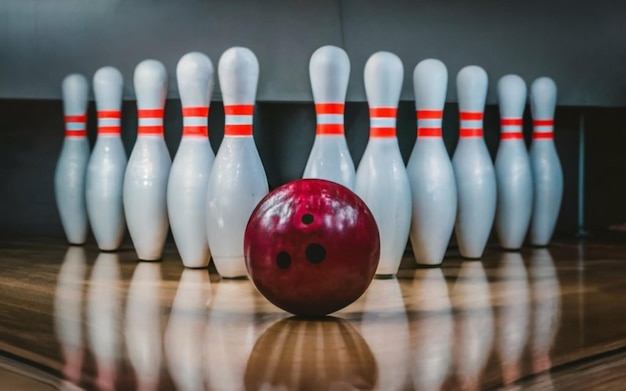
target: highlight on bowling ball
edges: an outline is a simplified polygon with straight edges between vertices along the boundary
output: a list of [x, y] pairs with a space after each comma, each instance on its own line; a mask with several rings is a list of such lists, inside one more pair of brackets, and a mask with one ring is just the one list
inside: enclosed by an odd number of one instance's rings
[[249, 220], [244, 237], [244, 250], [247, 270], [251, 279], [261, 294], [278, 307], [299, 316], [312, 317], [322, 316], [346, 307], [360, 297], [368, 287], [373, 278], [379, 261], [380, 245], [378, 229], [373, 216], [363, 201], [349, 189], [336, 183], [319, 179], [301, 179], [286, 184], [277, 188], [260, 201]]

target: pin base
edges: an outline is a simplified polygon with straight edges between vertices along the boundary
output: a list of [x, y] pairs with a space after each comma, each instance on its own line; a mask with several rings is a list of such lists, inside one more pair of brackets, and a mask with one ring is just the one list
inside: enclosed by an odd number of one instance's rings
[[428, 264], [416, 263], [417, 268], [420, 269], [432, 269], [439, 268], [442, 266], [442, 262], [434, 264]]
[[394, 279], [396, 278], [396, 274], [377, 274], [373, 277], [376, 279], [383, 280], [387, 280]]

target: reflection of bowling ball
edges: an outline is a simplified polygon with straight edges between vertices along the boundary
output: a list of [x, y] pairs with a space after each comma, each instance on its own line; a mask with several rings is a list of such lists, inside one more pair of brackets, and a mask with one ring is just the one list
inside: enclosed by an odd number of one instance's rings
[[277, 322], [262, 334], [255, 344], [247, 364], [244, 380], [246, 390], [270, 389], [275, 390], [356, 390], [375, 389], [378, 371], [375, 359], [366, 342], [349, 322], [341, 319], [328, 317], [317, 320], [301, 320], [297, 318], [289, 318]]
[[271, 302], [282, 309], [301, 316], [321, 316], [338, 310], [350, 304], [363, 294], [371, 282], [378, 264], [380, 248], [378, 230], [373, 216], [363, 201], [347, 188], [333, 182], [316, 179], [295, 180], [276, 189], [262, 200], [252, 214], [245, 233], [244, 248], [248, 272], [257, 289]]

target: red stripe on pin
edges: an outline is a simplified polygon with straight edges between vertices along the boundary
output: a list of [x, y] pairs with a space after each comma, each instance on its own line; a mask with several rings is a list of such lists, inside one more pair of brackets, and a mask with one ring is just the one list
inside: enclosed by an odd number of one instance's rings
[[443, 111], [441, 110], [417, 110], [416, 112], [416, 116], [418, 120], [423, 119], [442, 119], [443, 117]]
[[182, 108], [183, 116], [200, 117], [204, 117], [208, 116], [209, 111], [209, 107], [207, 106], [205, 106], [200, 107], [184, 107]]
[[226, 115], [253, 115], [254, 111], [254, 105], [240, 104], [238, 105], [230, 105], [224, 106], [224, 110]]
[[553, 126], [554, 124], [554, 123], [553, 119], [541, 119], [537, 120], [534, 120], [533, 122], [533, 126]]
[[521, 132], [506, 132], [501, 134], [501, 138], [502, 140], [511, 139], [523, 139], [523, 133]]
[[483, 118], [483, 112], [460, 112], [460, 119], [463, 120], [482, 120]]
[[318, 124], [316, 128], [316, 134], [319, 135], [340, 135], [344, 134], [344, 128], [343, 124]]
[[534, 132], [532, 136], [533, 139], [553, 139], [553, 132]]
[[121, 133], [121, 129], [120, 126], [102, 126], [98, 128], [98, 133], [101, 134], [119, 134]]
[[441, 137], [442, 135], [442, 129], [440, 128], [418, 128], [417, 135], [419, 137]]
[[183, 136], [198, 136], [207, 137], [208, 135], [208, 126], [184, 126], [183, 129]]
[[121, 117], [121, 111], [117, 110], [101, 110], [97, 112], [97, 115], [99, 119], [120, 119]]
[[86, 122], [86, 114], [82, 114], [84, 115], [66, 115], [64, 118], [66, 123], [71, 122], [69, 123], [76, 122]]
[[164, 114], [164, 110], [162, 109], [139, 109], [138, 112], [138, 118], [162, 118]]
[[482, 137], [483, 135], [483, 130], [480, 128], [461, 128], [460, 131], [460, 136], [461, 138], [465, 138]]
[[395, 118], [397, 114], [397, 108], [391, 107], [376, 107], [374, 108], [370, 108], [369, 112], [370, 116], [375, 118], [379, 117], [388, 118]]
[[65, 137], [83, 137], [87, 136], [87, 134], [86, 130], [66, 130], [65, 133]]
[[388, 138], [395, 137], [396, 135], [396, 129], [392, 127], [379, 127], [375, 128], [371, 128], [370, 131], [370, 137], [375, 138]]
[[252, 136], [253, 132], [253, 126], [250, 124], [225, 124], [224, 136]]
[[523, 121], [522, 118], [502, 118], [500, 122], [501, 126], [521, 126], [523, 125]]
[[318, 103], [316, 104], [315, 105], [315, 109], [317, 114], [343, 114], [345, 105], [342, 103]]

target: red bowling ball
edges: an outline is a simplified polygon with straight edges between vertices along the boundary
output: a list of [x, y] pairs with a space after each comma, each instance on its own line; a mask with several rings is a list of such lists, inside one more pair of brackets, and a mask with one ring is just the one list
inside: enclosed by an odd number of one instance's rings
[[378, 229], [373, 216], [363, 201], [347, 188], [330, 181], [315, 179], [303, 179], [288, 183], [272, 191], [261, 201], [252, 214], [245, 233], [244, 246], [247, 270], [255, 286], [270, 302], [287, 311], [300, 316], [321, 316], [342, 309], [357, 299], [365, 292], [373, 277], [379, 261], [380, 246]]

